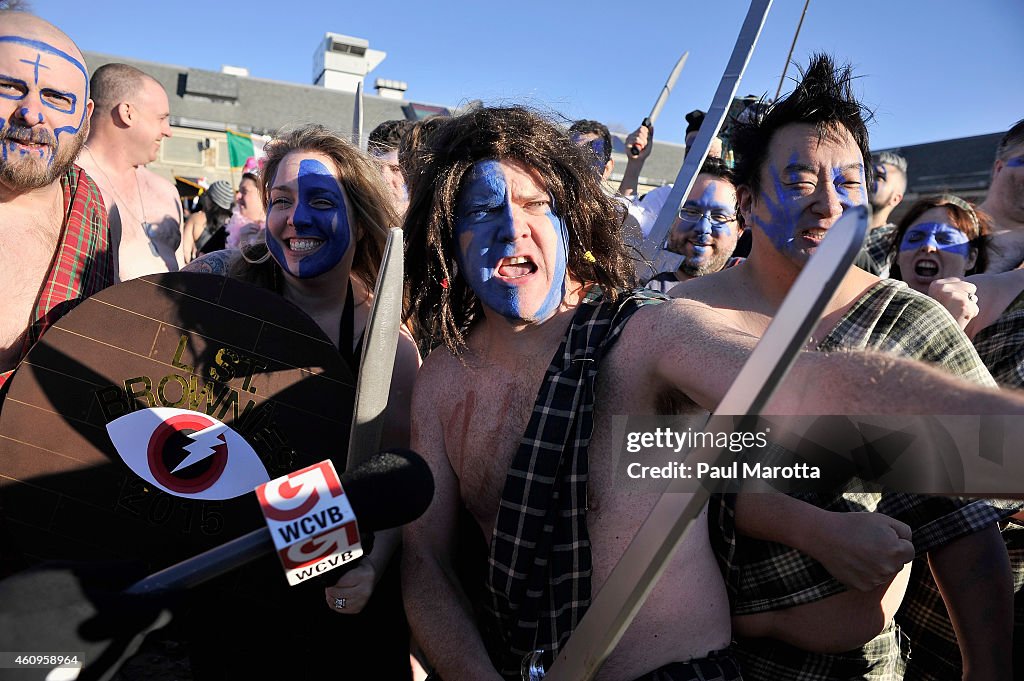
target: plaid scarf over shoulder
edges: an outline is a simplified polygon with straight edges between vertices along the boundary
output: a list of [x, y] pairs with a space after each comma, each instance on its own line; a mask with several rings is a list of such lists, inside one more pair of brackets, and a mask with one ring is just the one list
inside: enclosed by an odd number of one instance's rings
[[[43, 283], [32, 313], [32, 322], [23, 342], [21, 357], [25, 356], [46, 330], [83, 300], [114, 283], [113, 261], [108, 240], [107, 213], [98, 187], [80, 167], [73, 167], [59, 179], [63, 191], [64, 219], [53, 261]], [[14, 371], [0, 373], [1, 387]]]
[[594, 384], [601, 360], [616, 341], [630, 316], [642, 306], [666, 300], [659, 294], [641, 289], [626, 294], [613, 305], [605, 302], [598, 288], [580, 304], [568, 331], [543, 379], [527, 429], [509, 468], [491, 541], [486, 590], [490, 603], [485, 603], [486, 627], [497, 667], [504, 676], [519, 679], [521, 658], [536, 649], [551, 653], [544, 660], [549, 665], [556, 650], [565, 642], [590, 604], [592, 564], [586, 518], [589, 465], [588, 450], [593, 430]]

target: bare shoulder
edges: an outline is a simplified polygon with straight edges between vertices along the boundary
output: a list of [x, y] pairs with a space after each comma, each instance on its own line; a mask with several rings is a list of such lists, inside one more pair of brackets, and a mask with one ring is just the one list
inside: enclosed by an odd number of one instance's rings
[[457, 381], [462, 369], [462, 362], [443, 346], [433, 350], [422, 363], [416, 378], [415, 400], [425, 399], [431, 401], [424, 403], [424, 407], [431, 404], [452, 386]]
[[202, 256], [193, 260], [180, 271], [215, 274], [227, 276], [231, 264], [238, 255], [238, 251], [226, 250], [220, 250]]

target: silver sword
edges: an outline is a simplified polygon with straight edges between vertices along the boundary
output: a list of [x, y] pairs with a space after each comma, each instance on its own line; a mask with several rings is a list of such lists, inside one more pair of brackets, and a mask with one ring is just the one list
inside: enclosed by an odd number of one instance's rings
[[352, 132], [354, 145], [362, 151], [366, 151], [366, 146], [363, 133], [363, 81], [358, 81], [355, 94], [353, 108], [353, 117]]
[[[765, 332], [708, 422], [705, 431], [727, 433], [745, 428], [762, 410], [785, 376], [834, 294], [835, 290], [852, 265], [867, 231], [869, 211], [864, 205], [848, 209], [828, 231], [826, 237], [800, 273]], [[677, 546], [708, 501], [710, 493], [704, 486], [691, 493], [692, 482], [676, 479], [670, 483], [638, 531], [556, 659], [544, 681], [586, 681], [592, 678], [617, 644], [667, 566]], [[706, 447], [689, 451], [686, 461], [692, 465], [698, 460], [717, 467], [730, 455], [727, 448]]]
[[359, 371], [348, 449], [347, 470], [357, 466], [379, 450], [384, 421], [384, 412], [387, 406], [402, 317], [404, 254], [402, 229], [394, 228], [389, 231], [374, 295], [374, 302], [367, 322]]
[[[660, 93], [649, 115], [642, 121], [641, 125], [651, 129], [658, 118], [671, 92], [674, 87], [689, 56], [689, 52], [687, 50], [679, 59], [674, 67]], [[638, 157], [642, 150], [638, 145], [634, 144], [630, 146], [629, 152], [631, 156]]]
[[671, 192], [665, 202], [647, 238], [643, 239], [637, 246], [641, 259], [637, 266], [637, 273], [642, 282], [661, 272], [677, 270], [683, 257], [663, 249], [663, 245], [676, 215], [678, 208], [688, 195], [711, 147], [712, 141], [721, 128], [772, 4], [772, 0], [752, 0], [714, 98], [691, 148], [680, 169]]

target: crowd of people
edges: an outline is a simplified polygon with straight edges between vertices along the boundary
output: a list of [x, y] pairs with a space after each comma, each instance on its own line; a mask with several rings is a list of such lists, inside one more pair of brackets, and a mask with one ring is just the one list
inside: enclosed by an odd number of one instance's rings
[[[406, 235], [405, 304], [387, 411], [384, 446], [410, 447], [425, 459], [434, 476], [435, 498], [424, 515], [402, 529], [377, 533], [372, 552], [317, 594], [298, 589], [289, 641], [304, 640], [297, 658], [251, 627], [243, 667], [210, 658], [231, 655], [230, 631], [195, 656], [194, 678], [262, 677], [254, 668], [298, 678], [412, 679], [413, 666], [447, 681], [521, 678], [553, 664], [659, 497], [620, 483], [613, 416], [712, 413], [829, 229], [850, 207], [870, 205], [874, 217], [857, 265], [846, 273], [768, 412], [799, 414], [1023, 414], [1024, 370], [1024, 120], [1012, 125], [997, 147], [988, 196], [979, 206], [949, 193], [923, 197], [901, 213], [908, 163], [896, 153], [870, 154], [867, 112], [853, 94], [851, 68], [814, 54], [792, 93], [731, 124], [726, 139], [716, 138], [682, 206], [668, 205], [669, 186], [641, 194], [636, 180], [655, 143], [653, 128], [641, 125], [626, 141], [640, 150], [629, 158], [618, 191], [609, 190], [612, 140], [606, 127], [591, 119], [565, 124], [521, 106], [482, 106], [452, 117], [383, 123], [370, 134], [367, 153], [321, 124], [283, 130], [266, 146], [267, 163], [244, 174], [238, 187], [214, 181], [187, 219], [173, 184], [146, 169], [169, 134], [170, 101], [158, 81], [128, 64], [107, 64], [91, 73], [71, 37], [27, 13], [3, 12], [0, 35], [0, 289], [5, 292], [0, 339], [0, 391], [37, 340], [76, 304], [107, 287], [147, 274], [183, 270], [232, 277], [278, 293], [313, 319], [356, 375], [388, 230], [401, 225]], [[869, 491], [871, 481], [851, 472], [810, 494], [716, 494], [704, 508], [597, 677], [603, 680], [1024, 679], [1024, 502]], [[678, 269], [639, 282], [637, 254], [628, 236], [644, 238], [665, 209], [674, 217], [665, 248], [682, 258]], [[202, 628], [208, 644], [231, 618], [221, 612]], [[688, 116], [688, 148], [704, 120], [700, 111]], [[360, 667], [336, 663], [341, 655], [360, 657]]]

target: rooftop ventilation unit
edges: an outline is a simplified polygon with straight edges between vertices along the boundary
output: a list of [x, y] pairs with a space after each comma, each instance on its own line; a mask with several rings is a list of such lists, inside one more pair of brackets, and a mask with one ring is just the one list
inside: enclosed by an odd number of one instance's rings
[[365, 39], [327, 32], [314, 53], [313, 74], [313, 83], [329, 89], [355, 93], [357, 87], [371, 71], [379, 65], [386, 56], [385, 52], [369, 48], [369, 42]]

